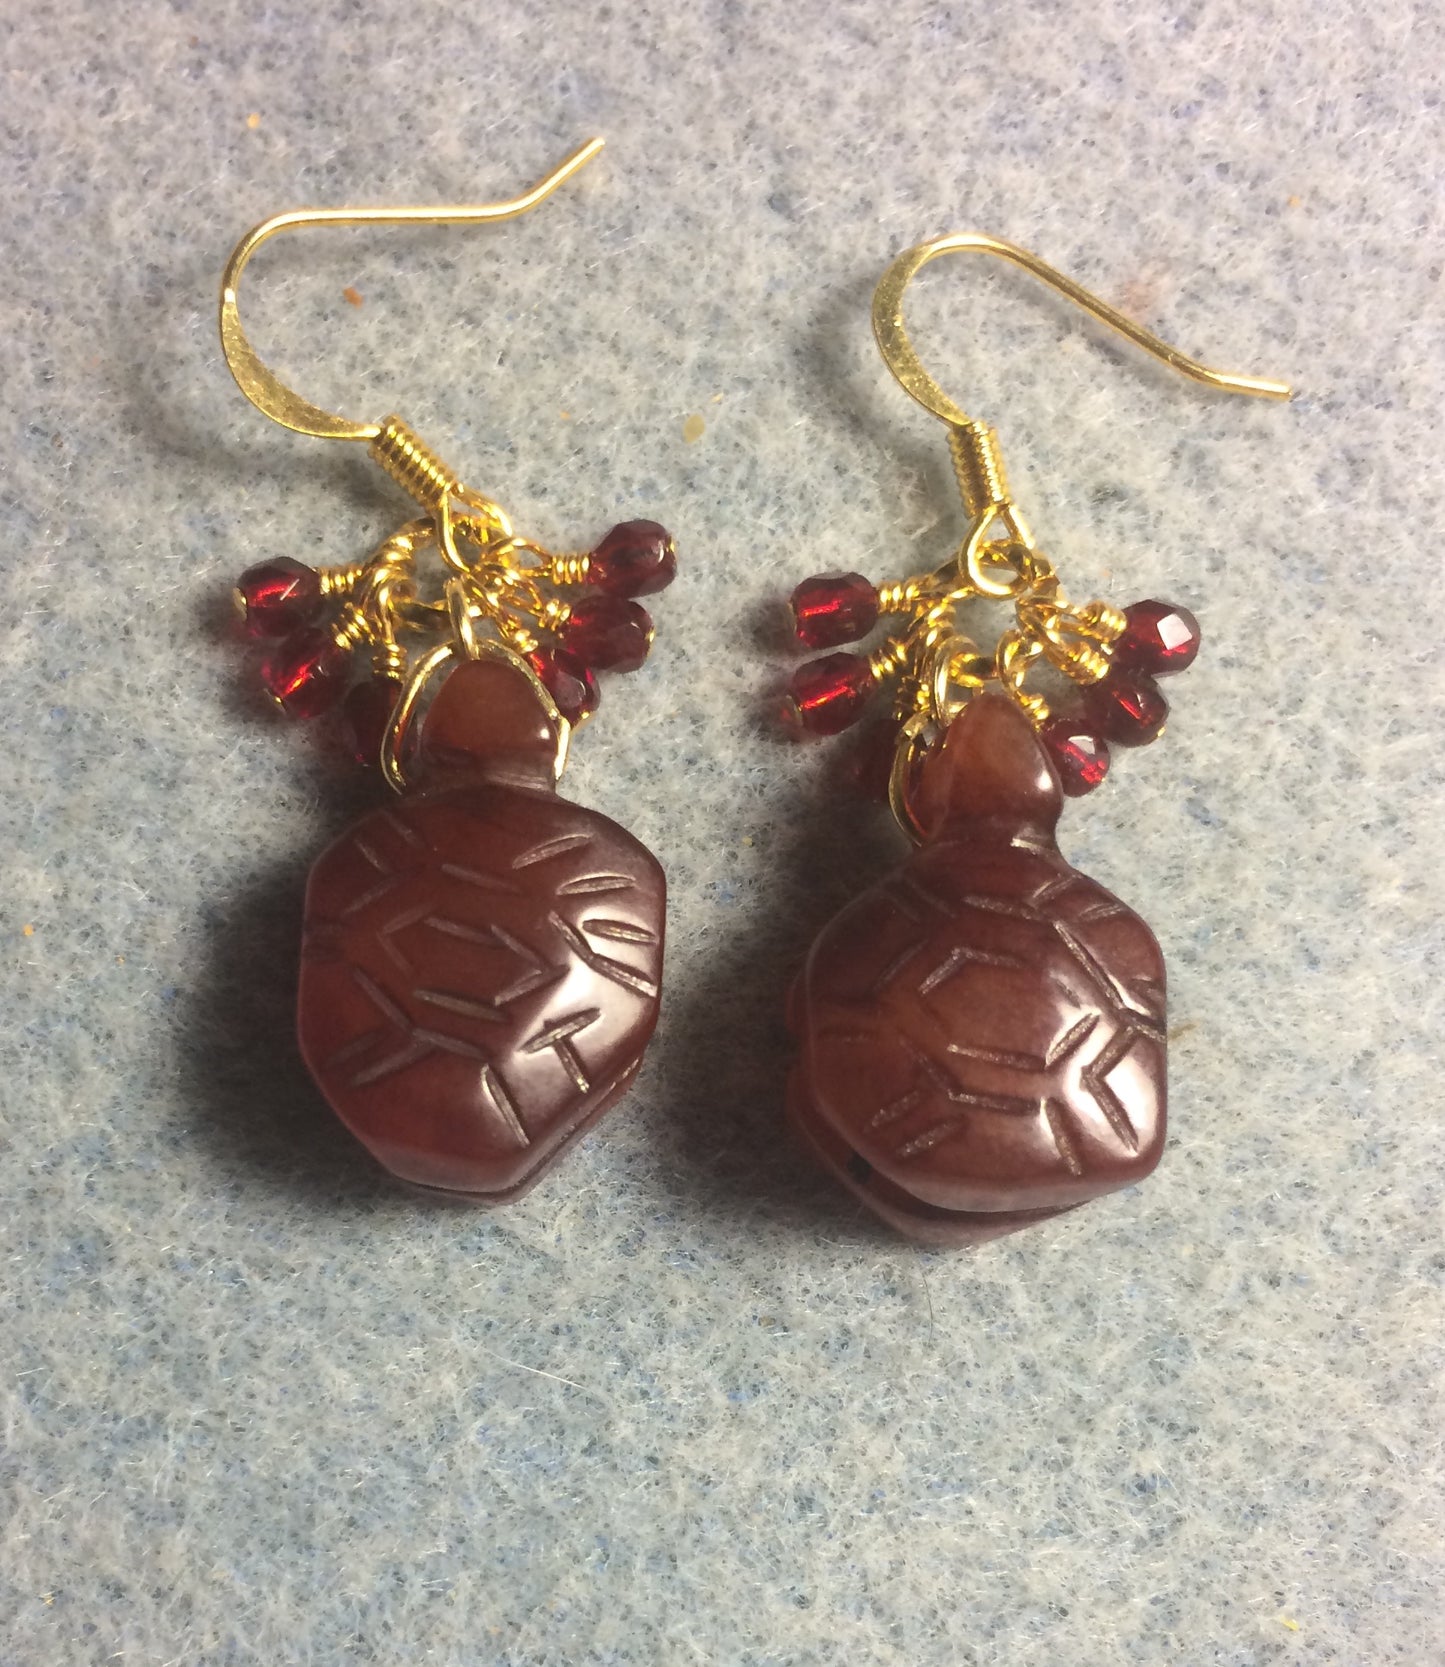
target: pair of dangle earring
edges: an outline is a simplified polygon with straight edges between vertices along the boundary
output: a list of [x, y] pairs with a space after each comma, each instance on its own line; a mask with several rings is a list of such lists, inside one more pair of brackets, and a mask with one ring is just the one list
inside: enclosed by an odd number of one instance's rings
[[[280, 231], [321, 225], [480, 223], [533, 209], [602, 147], [592, 140], [522, 198], [474, 209], [298, 211], [262, 223], [237, 245], [223, 279], [220, 334], [240, 388], [268, 416], [303, 435], [359, 441], [422, 510], [365, 561], [316, 572], [284, 558], [247, 571], [237, 591], [247, 629], [273, 641], [262, 675], [277, 706], [304, 717], [340, 701], [359, 759], [374, 763], [396, 795], [321, 854], [307, 886], [297, 1027], [303, 1058], [330, 1106], [391, 1172], [423, 1188], [497, 1203], [520, 1195], [627, 1090], [658, 1021], [666, 881], [656, 858], [618, 824], [556, 795], [572, 734], [597, 708], [596, 670], [640, 666], [653, 637], [638, 597], [664, 588], [676, 571], [672, 540], [652, 521], [617, 526], [589, 555], [555, 555], [516, 533], [501, 506], [471, 490], [398, 418], [360, 424], [310, 405], [264, 367], [241, 329], [235, 291], [250, 254]], [[820, 934], [793, 988], [788, 1016], [799, 1047], [787, 1101], [800, 1138], [848, 1188], [900, 1231], [932, 1243], [964, 1243], [1009, 1232], [1141, 1179], [1159, 1162], [1165, 1127], [1164, 963], [1154, 936], [1134, 913], [1064, 861], [1054, 839], [1063, 799], [1099, 785], [1109, 747], [1153, 740], [1168, 711], [1153, 679], [1188, 666], [1199, 644], [1193, 616], [1160, 603], [1071, 605], [1010, 495], [994, 431], [964, 414], [922, 368], [902, 323], [903, 291], [924, 263], [955, 250], [989, 251], [1031, 272], [1155, 356], [1197, 380], [1238, 393], [1287, 398], [1283, 384], [1211, 371], [1184, 356], [1020, 248], [968, 233], [906, 251], [879, 282], [872, 316], [881, 351], [903, 388], [943, 421], [969, 527], [956, 555], [934, 572], [876, 586], [858, 574], [825, 575], [801, 585], [792, 600], [798, 640], [819, 649], [864, 639], [886, 615], [899, 626], [873, 653], [834, 652], [799, 669], [791, 685], [791, 713], [803, 731], [832, 735], [852, 724], [883, 685], [893, 686], [892, 712], [874, 735], [887, 801], [916, 848], [900, 872], [850, 905]], [[1012, 604], [1013, 622], [987, 654], [962, 631], [958, 612], [986, 599]], [[1041, 684], [1049, 673], [1072, 694], [1060, 701]]]
[[[818, 936], [789, 997], [789, 1022], [799, 1047], [787, 1096], [793, 1125], [824, 1166], [889, 1224], [922, 1242], [962, 1245], [1012, 1232], [1145, 1178], [1163, 1154], [1166, 1104], [1165, 966], [1157, 940], [1137, 914], [1063, 859], [1054, 836], [1064, 800], [1099, 786], [1113, 746], [1142, 746], [1162, 733], [1168, 709], [1155, 680], [1193, 663], [1199, 627], [1187, 610], [1148, 600], [1121, 611], [1103, 600], [1072, 605], [1012, 498], [994, 430], [964, 413], [923, 369], [902, 321], [904, 291], [923, 265], [949, 252], [988, 252], [1030, 272], [1151, 354], [1194, 380], [1239, 394], [1288, 399], [1285, 384], [1211, 370], [1186, 357], [1023, 249], [972, 232], [921, 244], [897, 258], [875, 289], [872, 323], [884, 360], [905, 391], [943, 422], [968, 525], [956, 553], [936, 571], [876, 587], [860, 574], [829, 574], [804, 582], [792, 597], [797, 638], [814, 649], [863, 640], [886, 615], [896, 628], [871, 654], [841, 650], [799, 667], [790, 686], [790, 717], [806, 733], [833, 735], [856, 722], [882, 687], [892, 688], [891, 710], [864, 744], [863, 778], [872, 775], [916, 849], [898, 872], [845, 908]], [[1011, 605], [1013, 618], [987, 653], [965, 633], [960, 617], [988, 600]]]
[[495, 1203], [519, 1196], [627, 1090], [658, 1020], [666, 881], [656, 857], [617, 823], [556, 794], [572, 735], [598, 708], [597, 671], [640, 667], [652, 642], [652, 621], [636, 598], [668, 585], [677, 565], [671, 538], [650, 520], [619, 525], [589, 554], [557, 555], [517, 533], [501, 506], [471, 489], [398, 417], [362, 424], [317, 408], [286, 387], [258, 358], [240, 326], [236, 289], [251, 254], [280, 231], [325, 225], [482, 223], [510, 219], [537, 206], [602, 148], [592, 140], [526, 195], [502, 204], [453, 209], [305, 211], [278, 216], [253, 229], [234, 250], [223, 279], [220, 324], [225, 357], [242, 390], [265, 415], [302, 434], [360, 442], [421, 511], [364, 561], [317, 572], [285, 557], [246, 571], [235, 592], [246, 630], [271, 642], [261, 676], [280, 709], [307, 718], [340, 703], [358, 758], [377, 767], [396, 796], [341, 836], [312, 866], [306, 894], [298, 1004], [299, 1047], [313, 1079], [342, 1122], [399, 1178], [426, 1189]]

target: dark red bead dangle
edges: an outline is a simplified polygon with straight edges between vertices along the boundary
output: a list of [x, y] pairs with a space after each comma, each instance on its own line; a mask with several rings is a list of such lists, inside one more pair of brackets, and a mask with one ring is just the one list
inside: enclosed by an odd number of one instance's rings
[[[417, 603], [417, 556], [435, 544], [435, 528], [419, 520], [387, 540], [367, 563], [317, 571], [288, 558], [258, 564], [240, 575], [233, 594], [247, 634], [276, 639], [260, 664], [262, 685], [278, 708], [291, 717], [314, 719], [341, 702], [348, 745], [362, 763], [378, 763], [385, 727], [401, 696], [406, 657], [395, 646], [398, 628], [432, 626], [446, 614], [442, 604]], [[620, 524], [589, 555], [558, 556], [513, 535], [509, 524], [491, 504], [483, 515], [462, 514], [451, 521], [452, 536], [479, 552], [468, 573], [477, 613], [490, 616], [501, 638], [525, 657], [571, 725], [595, 713], [600, 699], [596, 671], [637, 671], [646, 660], [655, 632], [649, 612], [616, 587], [623, 582], [652, 593], [671, 582], [677, 567], [671, 536], [653, 521]], [[600, 556], [608, 548], [637, 557], [625, 571]], [[369, 650], [369, 674], [354, 682], [358, 649]]]
[[658, 1020], [666, 883], [655, 857], [620, 825], [556, 792], [573, 732], [598, 709], [597, 671], [637, 671], [653, 643], [653, 621], [636, 598], [663, 590], [677, 571], [672, 538], [652, 520], [615, 526], [589, 554], [558, 555], [517, 534], [500, 505], [467, 487], [401, 420], [359, 424], [304, 402], [259, 362], [240, 327], [235, 290], [249, 255], [276, 231], [329, 220], [492, 219], [528, 211], [601, 147], [591, 141], [523, 199], [470, 211], [344, 211], [341, 216], [282, 215], [250, 232], [233, 253], [222, 285], [221, 336], [228, 363], [243, 390], [264, 413], [305, 434], [360, 441], [422, 512], [359, 564], [315, 570], [284, 556], [244, 572], [235, 593], [247, 634], [267, 642], [261, 681], [282, 712], [309, 719], [339, 704], [348, 744], [359, 761], [377, 766], [392, 794], [317, 858], [307, 885], [297, 1020], [300, 1051], [319, 1089], [338, 1116], [393, 1175], [425, 1189], [496, 1203], [518, 1197], [627, 1091]]
[[[968, 526], [955, 554], [934, 571], [878, 586], [854, 571], [805, 579], [790, 600], [799, 645], [821, 653], [792, 672], [784, 716], [802, 735], [835, 736], [875, 711], [858, 751], [856, 779], [886, 800], [916, 848], [900, 869], [848, 906], [818, 935], [790, 996], [787, 1019], [799, 1046], [787, 1100], [800, 1138], [844, 1186], [899, 1230], [930, 1243], [961, 1244], [1008, 1233], [1140, 1180], [1159, 1162], [1165, 1135], [1165, 970], [1158, 944], [1142, 919], [1063, 859], [1054, 835], [1065, 797], [1090, 793], [1108, 776], [1111, 747], [1141, 747], [1162, 733], [1169, 709], [1156, 681], [1188, 667], [1199, 649], [1199, 625], [1186, 609], [1150, 599], [1120, 610], [1102, 600], [1073, 605], [1012, 499], [993, 429], [964, 415], [921, 367], [902, 323], [903, 290], [923, 263], [953, 249], [984, 249], [1027, 268], [1117, 328], [1121, 318], [1024, 251], [973, 233], [908, 250], [886, 273], [874, 297], [874, 328], [888, 366], [907, 391], [944, 422]], [[1281, 395], [1281, 386], [1205, 370], [1130, 324], [1130, 337], [1175, 366], [1237, 391]], [[1012, 617], [988, 649], [965, 632], [986, 600], [1007, 603]], [[889, 635], [866, 642], [882, 620]]]

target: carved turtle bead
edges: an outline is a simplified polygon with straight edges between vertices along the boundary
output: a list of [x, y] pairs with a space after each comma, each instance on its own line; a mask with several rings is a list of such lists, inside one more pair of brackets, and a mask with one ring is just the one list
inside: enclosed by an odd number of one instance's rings
[[978, 695], [955, 721], [920, 783], [917, 810], [927, 836], [899, 872], [846, 907], [815, 941], [794, 995], [791, 1020], [801, 1047], [788, 1094], [793, 1122], [823, 1163], [882, 1217], [910, 1236], [941, 1244], [966, 1243], [1012, 1231], [1144, 1178], [1159, 1161], [1165, 1137], [1165, 972], [1158, 944], [1140, 917], [1062, 859], [1054, 839], [1062, 802], [1058, 774], [1024, 714], [1001, 692]]
[[515, 1198], [620, 1097], [632, 1080], [658, 1019], [666, 880], [654, 856], [628, 832], [599, 813], [560, 799], [553, 788], [553, 727], [525, 672], [488, 658], [454, 667], [431, 704], [409, 772], [416, 789], [367, 816], [322, 854], [311, 871], [306, 901], [298, 1016], [300, 1050], [314, 1079], [338, 1116], [392, 1173], [414, 1184], [494, 1202]]

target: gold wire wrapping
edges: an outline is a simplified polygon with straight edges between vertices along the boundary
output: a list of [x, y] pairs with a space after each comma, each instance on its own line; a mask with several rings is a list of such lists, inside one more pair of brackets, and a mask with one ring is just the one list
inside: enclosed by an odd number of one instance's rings
[[[559, 711], [552, 696], [528, 662], [496, 638], [473, 638], [469, 650], [454, 637], [435, 646], [414, 666], [399, 696], [384, 735], [381, 753], [381, 768], [387, 783], [400, 794], [408, 786], [401, 754], [412, 717], [425, 687], [437, 671], [453, 660], [490, 658], [505, 661], [529, 680], [540, 703], [553, 725], [556, 740], [553, 780], [560, 779], [567, 763], [573, 726]], [[446, 607], [452, 607], [450, 582]]]
[[357, 582], [365, 569], [366, 563], [355, 563], [350, 565], [325, 567], [318, 570], [321, 583], [321, 594], [323, 598], [346, 594]]
[[590, 565], [590, 553], [555, 556], [551, 558], [550, 577], [554, 583], [565, 586], [573, 586], [582, 584], [587, 581]]
[[948, 425], [948, 444], [960, 495], [968, 514], [976, 517], [989, 508], [1010, 503], [1007, 477], [995, 430], [981, 421], [970, 420], [965, 423]]
[[393, 414], [385, 419], [378, 434], [368, 447], [370, 455], [399, 486], [424, 507], [433, 507], [460, 489], [460, 479], [405, 422]]
[[884, 615], [912, 611], [922, 592], [926, 581], [916, 578], [886, 583], [878, 587], [876, 593], [880, 614]]
[[[469, 658], [495, 653], [518, 665], [542, 689], [526, 657], [539, 648], [544, 634], [558, 632], [571, 614], [571, 605], [557, 591], [586, 581], [590, 559], [586, 554], [558, 555], [515, 533], [501, 506], [464, 486], [451, 469], [398, 417], [383, 422], [369, 448], [381, 467], [426, 511], [383, 541], [366, 561], [322, 569], [322, 593], [342, 603], [332, 627], [336, 642], [347, 649], [369, 644], [373, 675], [400, 681], [404, 688], [388, 723], [382, 761], [386, 779], [399, 791], [405, 782], [399, 760], [406, 729], [424, 684], [450, 657]], [[438, 559], [447, 581], [427, 599], [421, 588], [421, 563], [428, 554]], [[566, 763], [570, 730], [548, 695], [545, 702], [559, 729], [558, 770]], [[406, 639], [431, 639], [415, 662]]]
[[[922, 836], [908, 798], [920, 761], [975, 692], [991, 683], [1003, 689], [1038, 728], [1051, 716], [1047, 699], [1027, 682], [1032, 670], [1043, 662], [1081, 686], [1099, 681], [1109, 670], [1111, 649], [1127, 623], [1119, 609], [1098, 599], [1077, 607], [1068, 603], [1051, 560], [1039, 549], [1011, 497], [996, 433], [985, 423], [965, 419], [948, 423], [948, 443], [960, 497], [970, 519], [969, 531], [954, 557], [932, 573], [889, 582], [876, 590], [880, 615], [903, 616], [904, 625], [867, 656], [870, 672], [880, 684], [896, 679], [893, 707], [899, 726], [890, 781], [890, 802], [898, 822], [915, 840]], [[958, 607], [974, 598], [1010, 602], [1015, 623], [1000, 636], [992, 655], [984, 654], [955, 624]]]
[[[1065, 599], [1051, 564], [1037, 548], [1012, 499], [996, 435], [990, 426], [968, 416], [922, 366], [902, 318], [905, 292], [922, 267], [940, 256], [970, 251], [991, 254], [1032, 275], [1160, 361], [1193, 380], [1239, 394], [1278, 399], [1292, 397], [1286, 383], [1211, 369], [1174, 348], [1027, 250], [979, 232], [963, 232], [937, 238], [904, 251], [892, 262], [875, 288], [872, 310], [874, 332], [885, 363], [903, 390], [946, 425], [955, 478], [971, 527], [956, 557], [956, 588], [948, 600], [949, 608], [973, 595], [1013, 602], [1016, 623], [998, 639], [991, 674], [1037, 725], [1048, 718], [1048, 702], [1025, 685], [1030, 669], [1042, 660], [1081, 685], [1096, 681], [1108, 671], [1112, 647], [1126, 626], [1122, 613], [1099, 600], [1075, 608]], [[894, 643], [910, 645], [901, 667], [895, 710], [901, 722], [890, 793], [896, 819], [917, 840], [921, 832], [906, 800], [917, 755], [930, 744], [952, 698], [937, 699], [928, 686], [926, 615], [946, 585], [940, 574], [888, 584], [878, 592], [881, 612], [912, 614], [912, 620], [889, 644], [886, 662], [890, 669], [901, 657]]]

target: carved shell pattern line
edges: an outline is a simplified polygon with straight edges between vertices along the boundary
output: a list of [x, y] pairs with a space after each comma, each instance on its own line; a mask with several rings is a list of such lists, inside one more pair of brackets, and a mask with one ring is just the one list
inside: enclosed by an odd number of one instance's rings
[[811, 1050], [808, 1074], [812, 1098], [861, 1156], [919, 1198], [952, 1209], [1056, 1208], [1123, 1184], [1154, 1166], [1163, 1136], [1164, 972], [1152, 934], [1126, 906], [1066, 864], [1051, 845], [1019, 835], [1004, 851], [981, 853], [964, 844], [944, 842], [915, 853], [901, 874], [858, 900], [825, 931], [810, 961], [808, 980]]
[[413, 797], [367, 817], [317, 860], [308, 894], [300, 1011], [302, 1053], [335, 1110], [390, 1168], [424, 1184], [478, 1192], [512, 1192], [615, 1097], [636, 1068], [657, 1016], [663, 932], [662, 872], [645, 848], [611, 820], [550, 794], [481, 784]]

